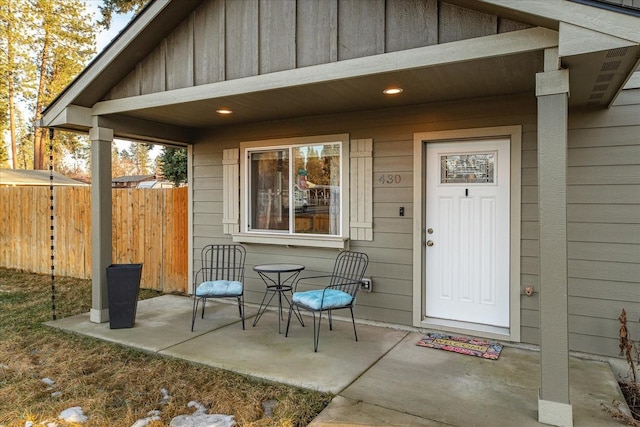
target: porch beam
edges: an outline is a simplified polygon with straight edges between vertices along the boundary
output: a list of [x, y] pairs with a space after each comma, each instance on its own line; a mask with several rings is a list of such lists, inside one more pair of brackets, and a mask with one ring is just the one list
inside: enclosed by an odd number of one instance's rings
[[558, 35], [556, 31], [538, 27], [489, 36], [371, 56], [237, 79], [160, 92], [98, 102], [92, 108], [92, 114], [99, 116], [173, 105], [190, 102], [201, 101], [273, 90], [313, 85], [353, 78], [389, 73], [406, 70], [414, 70], [483, 59], [538, 51], [558, 45]]
[[73, 130], [84, 129], [88, 129], [92, 127], [92, 123], [91, 108], [74, 105], [69, 105], [60, 112], [61, 113], [49, 122], [49, 126], [53, 127]]
[[103, 323], [109, 321], [107, 292], [106, 269], [112, 262], [112, 211], [111, 144], [113, 140], [113, 129], [98, 127], [92, 127], [89, 132], [91, 143], [91, 203], [92, 235], [92, 307], [90, 311], [90, 322]]
[[569, 396], [568, 292], [567, 281], [567, 209], [566, 205], [568, 104], [569, 72], [559, 68], [558, 48], [545, 50], [545, 71], [536, 75], [536, 94], [538, 101], [538, 164], [539, 242], [540, 316], [541, 380], [538, 404], [538, 422], [567, 427], [572, 426], [572, 408]]
[[[87, 132], [93, 127], [108, 128], [113, 130], [114, 137], [118, 138], [162, 144], [186, 145], [193, 137], [191, 130], [175, 126], [122, 115], [100, 116], [93, 116], [91, 108], [83, 107], [76, 105], [69, 105], [54, 119], [49, 123], [49, 127], [79, 132]], [[43, 126], [42, 121], [38, 125]]]
[[163, 123], [155, 122], [123, 115], [113, 115], [109, 116], [101, 116], [97, 119], [100, 127], [106, 127], [114, 130], [114, 137], [119, 138], [137, 141], [143, 141], [156, 144], [165, 144], [186, 146], [193, 138], [193, 131], [182, 127], [174, 126]]
[[77, 104], [85, 107], [93, 103], [92, 99], [100, 98], [105, 91], [110, 89], [125, 77], [130, 71], [130, 64], [142, 61], [168, 33], [173, 26], [180, 22], [201, 4], [204, 0], [191, 0], [187, 1], [155, 1], [149, 2], [148, 6], [127, 25], [126, 29], [118, 34], [109, 44], [86, 68], [43, 112], [42, 127], [51, 127], [50, 123], [58, 117], [68, 105]]

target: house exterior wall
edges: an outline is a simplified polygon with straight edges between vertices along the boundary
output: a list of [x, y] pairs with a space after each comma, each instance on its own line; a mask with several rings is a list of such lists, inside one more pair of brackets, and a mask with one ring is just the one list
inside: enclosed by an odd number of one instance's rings
[[[411, 326], [413, 321], [413, 133], [515, 125], [522, 125], [521, 205], [521, 341], [539, 345], [539, 290], [537, 109], [535, 96], [529, 95], [472, 100], [262, 123], [202, 131], [193, 146], [192, 178], [194, 267], [198, 268], [200, 249], [207, 243], [231, 243], [231, 236], [223, 233], [223, 149], [238, 148], [243, 141], [348, 133], [351, 139], [373, 139], [373, 241], [351, 241], [350, 249], [365, 251], [372, 260], [366, 276], [373, 278], [373, 292], [360, 294], [355, 315], [361, 319]], [[347, 0], [209, 0], [189, 16], [109, 93], [108, 99], [148, 94], [449, 42], [522, 29], [527, 25], [435, 0], [371, 1]], [[638, 89], [622, 92], [619, 104], [604, 111], [571, 111], [569, 115], [568, 154], [568, 268], [570, 349], [612, 356], [618, 356], [618, 317], [623, 307], [627, 311], [632, 337], [640, 337], [640, 195], [640, 123], [640, 97]], [[246, 299], [250, 303], [259, 303], [265, 286], [251, 269], [253, 265], [296, 259], [307, 266], [306, 274], [330, 271], [337, 250], [248, 243]], [[379, 178], [390, 174], [394, 176], [393, 185]], [[523, 295], [526, 286], [535, 289], [531, 297]], [[404, 207], [405, 217], [398, 216], [399, 207]]]
[[[374, 293], [360, 295], [356, 312], [359, 318], [406, 325], [412, 325], [412, 277], [413, 145], [413, 133], [431, 130], [523, 124], [527, 133], [536, 132], [535, 97], [472, 103], [456, 103], [334, 116], [286, 121], [275, 123], [217, 130], [194, 144], [194, 265], [198, 266], [199, 250], [204, 244], [215, 242], [229, 242], [231, 237], [222, 234], [222, 149], [237, 148], [242, 141], [349, 132], [350, 139], [373, 138], [373, 241], [351, 241], [350, 249], [367, 251], [371, 261], [367, 275], [373, 278]], [[250, 269], [252, 265], [268, 262], [289, 261], [293, 258], [308, 266], [308, 270], [330, 271], [336, 250], [297, 248], [252, 244], [248, 247], [247, 268], [247, 302], [259, 302], [263, 291], [262, 284]], [[400, 182], [391, 186], [382, 183], [376, 178], [384, 174], [400, 175]], [[405, 217], [398, 217], [398, 211], [401, 206], [405, 207]]]
[[[625, 102], [608, 110], [588, 112], [571, 112], [569, 122], [567, 195], [569, 324], [571, 350], [615, 356], [619, 354], [618, 317], [622, 309], [626, 309], [631, 336], [637, 338], [640, 334], [638, 319], [640, 312], [640, 148], [638, 117], [640, 113], [640, 89], [624, 93]], [[538, 287], [537, 207], [537, 151], [535, 141], [525, 137], [523, 147], [523, 193], [522, 286]], [[538, 317], [538, 293], [529, 298], [522, 298], [522, 341], [539, 344]]]
[[[350, 249], [365, 251], [371, 260], [367, 275], [373, 279], [373, 292], [359, 294], [356, 315], [361, 319], [411, 326], [412, 322], [412, 283], [413, 133], [417, 132], [513, 125], [522, 125], [522, 195], [521, 288], [531, 286], [538, 290], [537, 117], [535, 98], [531, 95], [438, 104], [260, 124], [217, 130], [211, 134], [203, 134], [193, 146], [193, 180], [194, 266], [198, 266], [200, 249], [207, 243], [228, 243], [232, 239], [222, 231], [222, 149], [237, 148], [242, 141], [349, 132], [350, 139], [373, 138], [373, 241], [351, 241]], [[627, 309], [631, 336], [640, 336], [637, 319], [640, 315], [640, 173], [640, 155], [639, 126], [640, 103], [617, 106], [603, 112], [571, 112], [569, 125], [568, 220], [570, 345], [572, 350], [614, 356], [618, 355], [618, 318], [621, 308]], [[263, 293], [263, 284], [252, 270], [253, 265], [270, 262], [290, 262], [294, 259], [307, 266], [306, 274], [331, 271], [336, 249], [325, 249], [248, 244], [246, 298], [249, 303], [259, 303]], [[539, 344], [539, 293], [529, 297], [522, 293], [521, 300], [521, 338], [524, 343]], [[400, 181], [390, 186], [377, 178], [387, 174], [397, 175]], [[405, 207], [405, 217], [398, 216], [399, 207]]]
[[210, 0], [197, 9], [143, 60], [118, 84], [111, 90], [105, 99], [116, 99], [271, 73], [286, 70], [478, 37], [528, 28], [528, 25], [435, 0], [411, 0], [399, 1], [371, 0], [367, 1], [351, 0]]
[[618, 355], [618, 318], [622, 308], [626, 309], [632, 340], [640, 337], [638, 322], [640, 312], [640, 182], [640, 90], [626, 90], [627, 102], [602, 111], [570, 116], [569, 126], [568, 213], [568, 271], [570, 344], [572, 349], [588, 352], [605, 347], [607, 354]]

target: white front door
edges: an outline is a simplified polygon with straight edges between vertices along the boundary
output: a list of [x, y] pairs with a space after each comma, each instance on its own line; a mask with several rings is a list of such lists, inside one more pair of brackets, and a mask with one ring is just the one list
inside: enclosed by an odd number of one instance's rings
[[427, 144], [426, 205], [426, 220], [425, 239], [427, 243], [425, 269], [425, 314], [428, 319], [475, 323], [509, 328], [510, 273], [510, 141], [506, 138], [466, 141], [431, 142]]

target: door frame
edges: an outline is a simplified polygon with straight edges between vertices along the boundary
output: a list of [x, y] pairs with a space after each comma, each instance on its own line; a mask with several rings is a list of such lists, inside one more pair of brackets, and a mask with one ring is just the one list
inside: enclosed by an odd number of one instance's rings
[[[520, 274], [521, 220], [521, 161], [522, 129], [520, 125], [414, 133], [413, 155], [414, 153], [413, 225], [413, 327], [430, 328], [449, 332], [467, 334], [495, 339], [506, 339], [512, 342], [520, 342], [521, 311], [520, 307], [521, 283]], [[426, 191], [426, 143], [449, 142], [467, 140], [497, 138], [505, 137], [510, 139], [510, 257], [509, 261], [510, 271], [509, 328], [499, 329], [482, 327], [484, 325], [450, 321], [445, 323], [431, 321], [425, 318], [425, 254], [426, 238], [425, 229], [426, 213], [424, 196]]]

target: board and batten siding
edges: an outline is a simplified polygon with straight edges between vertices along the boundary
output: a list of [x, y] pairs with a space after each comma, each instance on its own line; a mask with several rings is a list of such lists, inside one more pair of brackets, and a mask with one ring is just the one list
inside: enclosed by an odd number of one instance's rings
[[107, 94], [106, 99], [115, 99], [195, 86], [286, 70], [467, 39], [528, 28], [528, 25], [435, 0], [208, 0], [196, 9], [120, 82]]

